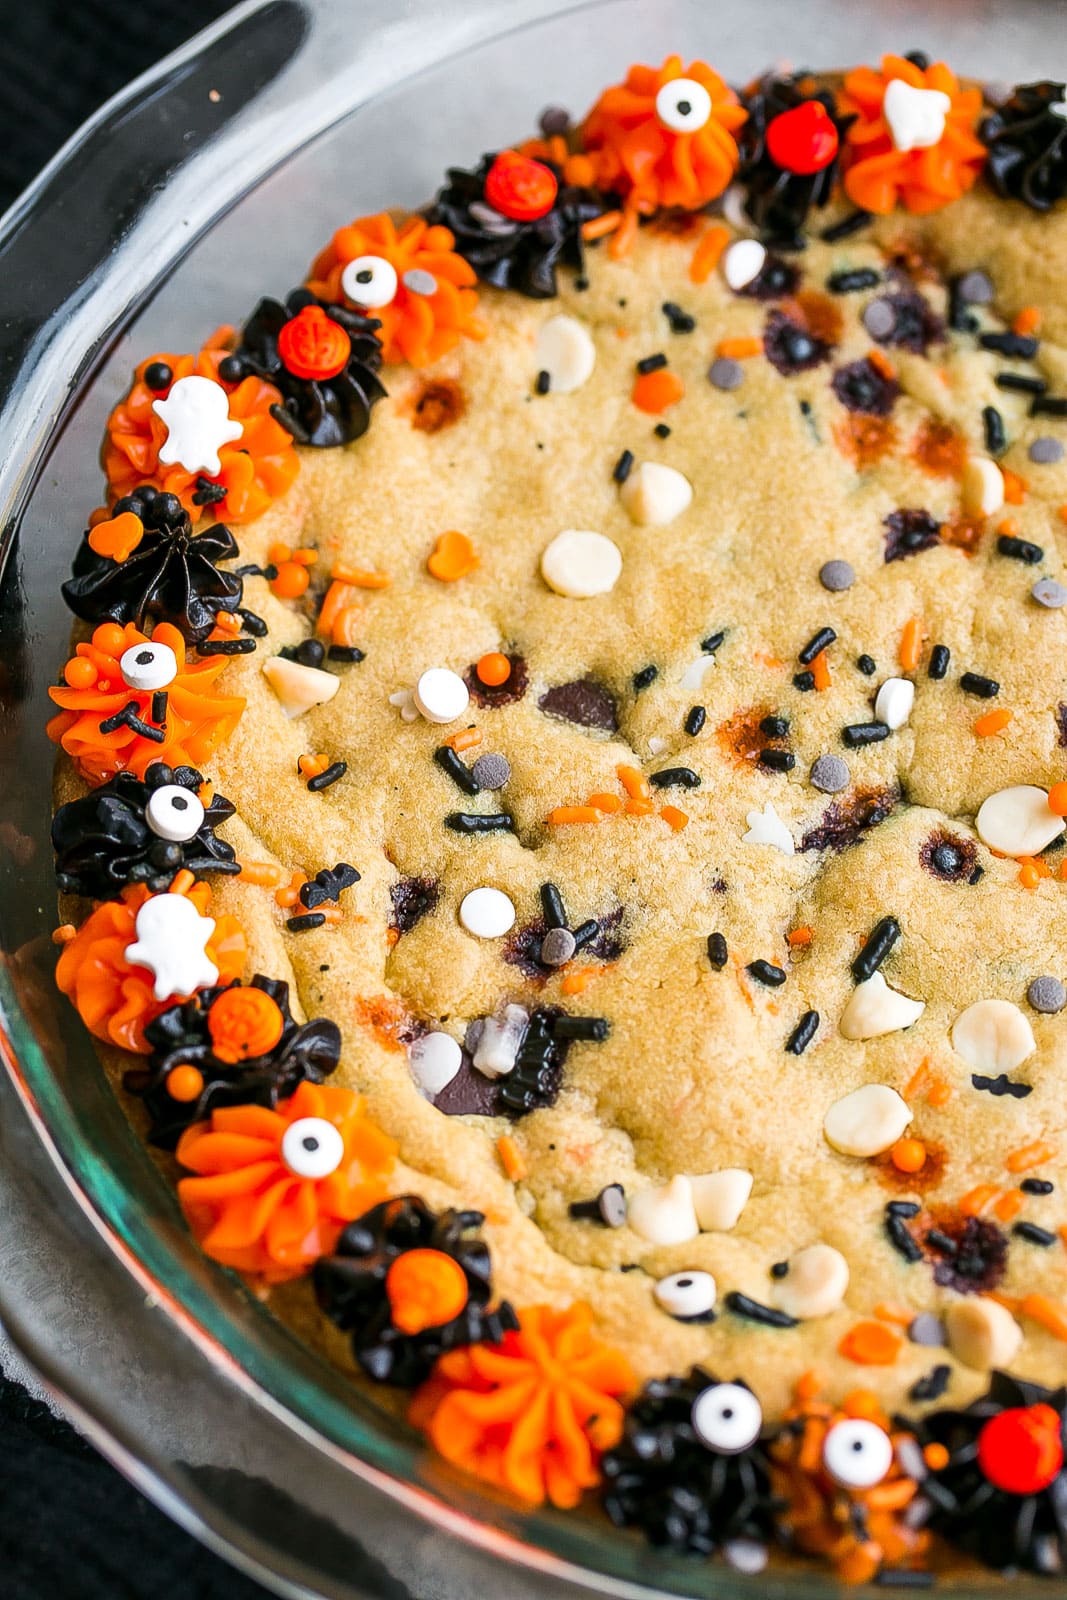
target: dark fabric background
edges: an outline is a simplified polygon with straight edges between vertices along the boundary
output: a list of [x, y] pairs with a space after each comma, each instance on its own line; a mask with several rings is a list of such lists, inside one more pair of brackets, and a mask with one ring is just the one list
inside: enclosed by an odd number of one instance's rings
[[[0, 1592], [5, 1600], [266, 1600], [265, 1591], [200, 1548], [116, 1474], [86, 1443], [17, 1385], [0, 1377]], [[98, 105], [160, 57], [230, 8], [219, 0], [0, 0], [0, 210], [5, 209], [61, 144]]]

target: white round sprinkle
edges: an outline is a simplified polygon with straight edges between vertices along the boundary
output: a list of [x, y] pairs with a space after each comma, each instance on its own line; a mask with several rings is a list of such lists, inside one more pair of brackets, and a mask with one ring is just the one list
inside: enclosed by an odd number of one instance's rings
[[151, 829], [158, 837], [171, 842], [186, 842], [194, 837], [205, 821], [205, 808], [197, 795], [181, 785], [168, 784], [151, 791], [145, 810], [145, 819]]
[[641, 526], [666, 526], [687, 510], [692, 501], [693, 491], [690, 482], [682, 473], [667, 465], [654, 462], [642, 462], [632, 470], [620, 489], [620, 500], [633, 522]]
[[952, 1047], [973, 1070], [982, 1073], [1010, 1072], [1024, 1062], [1036, 1050], [1036, 1042], [1029, 1022], [1024, 1013], [1012, 1002], [1001, 999], [985, 999], [968, 1006], [956, 1019], [951, 1030]]
[[675, 1244], [688, 1242], [697, 1237], [699, 1230], [690, 1183], [686, 1177], [679, 1175], [663, 1186], [643, 1190], [628, 1198], [628, 1223], [640, 1237], [653, 1244]]
[[549, 376], [549, 393], [564, 394], [577, 390], [589, 379], [596, 365], [596, 349], [588, 330], [572, 316], [560, 314], [550, 318], [541, 325], [536, 338], [534, 356], [536, 370], [547, 372]]
[[164, 643], [147, 642], [127, 648], [120, 657], [119, 666], [125, 683], [131, 688], [143, 692], [154, 691], [165, 688], [172, 683], [177, 674], [178, 668], [175, 652]]
[[889, 1086], [868, 1083], [837, 1100], [826, 1113], [823, 1126], [827, 1142], [841, 1154], [864, 1158], [879, 1154], [896, 1143], [912, 1120], [910, 1109], [900, 1095]]
[[321, 1180], [336, 1171], [344, 1158], [345, 1150], [342, 1135], [333, 1123], [318, 1117], [299, 1118], [288, 1126], [281, 1142], [281, 1154], [284, 1162], [295, 1175], [308, 1180]]
[[686, 1270], [661, 1279], [655, 1283], [653, 1293], [657, 1304], [670, 1315], [681, 1320], [702, 1316], [713, 1309], [717, 1294], [715, 1280], [708, 1272], [696, 1270]]
[[291, 720], [305, 713], [315, 706], [330, 701], [339, 690], [340, 678], [323, 670], [304, 665], [281, 656], [275, 656], [264, 661], [261, 670], [278, 699], [287, 718]]
[[690, 1182], [698, 1222], [702, 1231], [729, 1231], [736, 1225], [750, 1196], [753, 1184], [753, 1175], [745, 1169], [724, 1169], [714, 1173], [691, 1177]]
[[459, 919], [464, 928], [474, 936], [485, 939], [494, 939], [504, 936], [515, 923], [515, 908], [509, 897], [500, 890], [490, 887], [481, 887], [469, 892], [462, 901], [459, 908]]
[[697, 81], [682, 76], [666, 82], [658, 91], [655, 103], [657, 116], [663, 125], [674, 132], [693, 133], [705, 126], [711, 116], [712, 102], [707, 89]]
[[822, 1455], [824, 1468], [839, 1485], [850, 1489], [869, 1489], [881, 1482], [893, 1465], [893, 1446], [889, 1435], [875, 1423], [862, 1418], [850, 1418], [834, 1424], [824, 1438]]
[[775, 1296], [778, 1307], [788, 1314], [802, 1320], [810, 1320], [828, 1315], [840, 1307], [848, 1290], [850, 1274], [847, 1261], [837, 1249], [823, 1242], [800, 1249], [790, 1260], [788, 1273], [776, 1286]]
[[592, 598], [610, 592], [617, 582], [622, 570], [622, 556], [617, 546], [605, 536], [594, 531], [566, 530], [555, 537], [545, 549], [541, 559], [541, 572], [545, 581], [554, 592], [565, 597], [580, 599]]
[[758, 276], [764, 265], [767, 253], [765, 247], [756, 239], [735, 240], [724, 253], [722, 260], [723, 275], [728, 286], [736, 292], [742, 290]]
[[228, 392], [215, 380], [199, 375], [191, 375], [174, 382], [166, 398], [153, 401], [152, 410], [164, 423], [167, 429], [167, 438], [159, 449], [158, 458], [163, 465], [178, 465], [191, 473], [203, 472], [213, 475], [220, 473], [219, 447], [240, 438], [243, 432], [243, 423], [230, 419]]
[[881, 973], [877, 972], [868, 979], [856, 985], [842, 1013], [838, 1028], [844, 1038], [860, 1041], [879, 1037], [907, 1028], [921, 1016], [925, 1008], [925, 1002], [913, 1000], [890, 987]]
[[708, 1448], [718, 1453], [727, 1455], [740, 1453], [753, 1444], [759, 1436], [763, 1419], [759, 1400], [746, 1386], [736, 1383], [718, 1383], [710, 1386], [699, 1394], [693, 1404], [691, 1418], [693, 1429]]
[[433, 274], [423, 269], [413, 268], [404, 272], [402, 279], [403, 286], [411, 293], [427, 297], [433, 296], [437, 292], [438, 284]]
[[1064, 831], [1065, 820], [1050, 809], [1046, 790], [1030, 785], [1018, 785], [996, 792], [985, 800], [977, 813], [976, 830], [984, 843], [1002, 854], [1013, 857], [1037, 855]]
[[753, 1577], [764, 1571], [768, 1565], [769, 1555], [767, 1546], [754, 1539], [732, 1539], [725, 1542], [722, 1548], [723, 1558], [732, 1569]]
[[965, 511], [984, 516], [992, 515], [1004, 506], [1004, 480], [999, 466], [993, 461], [984, 457], [973, 457], [968, 462], [964, 472], [961, 487], [961, 496]]
[[355, 258], [345, 266], [341, 278], [341, 287], [347, 298], [356, 304], [371, 309], [387, 306], [395, 297], [398, 285], [397, 273], [389, 261], [381, 257], [369, 254]]
[[980, 1296], [957, 1300], [949, 1304], [943, 1313], [949, 1350], [965, 1365], [979, 1371], [1009, 1368], [1023, 1343], [1023, 1331], [1007, 1309], [990, 1298]]
[[469, 704], [469, 692], [462, 678], [450, 669], [442, 668], [430, 668], [421, 675], [413, 692], [414, 703], [424, 718], [435, 724], [447, 724], [461, 717], [466, 711]]
[[1032, 598], [1039, 604], [1048, 609], [1059, 609], [1067, 604], [1067, 587], [1056, 580], [1049, 578], [1041, 578], [1033, 586], [1031, 592]]
[[193, 994], [197, 989], [217, 983], [219, 972], [207, 953], [207, 945], [216, 927], [214, 919], [201, 916], [195, 904], [185, 895], [165, 893], [153, 895], [142, 903], [135, 920], [136, 939], [123, 952], [128, 963], [147, 968], [154, 976], [153, 992], [157, 1001]]
[[779, 816], [771, 802], [767, 802], [761, 811], [756, 810], [750, 811], [745, 815], [749, 830], [742, 836], [742, 843], [757, 845], [769, 845], [790, 856], [795, 854], [795, 845], [791, 835]]
[[902, 678], [889, 678], [881, 685], [877, 693], [874, 709], [876, 719], [884, 723], [890, 728], [895, 730], [905, 725], [909, 718], [914, 704], [915, 694], [914, 684], [910, 680]]
[[951, 101], [948, 95], [939, 90], [915, 87], [900, 79], [892, 79], [887, 86], [883, 98], [882, 109], [895, 149], [902, 152], [931, 147], [939, 143], [944, 134], [946, 117], [951, 108]]
[[454, 1079], [462, 1063], [462, 1051], [457, 1041], [444, 1031], [433, 1031], [413, 1041], [408, 1050], [409, 1069], [416, 1084], [424, 1093], [432, 1096], [440, 1092]]

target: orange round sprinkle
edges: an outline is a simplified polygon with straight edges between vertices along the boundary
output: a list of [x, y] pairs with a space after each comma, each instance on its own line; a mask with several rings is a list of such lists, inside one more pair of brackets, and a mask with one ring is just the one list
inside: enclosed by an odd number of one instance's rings
[[932, 1471], [941, 1471], [949, 1462], [949, 1452], [945, 1446], [937, 1442], [932, 1442], [923, 1449], [923, 1458], [927, 1467]]
[[471, 540], [461, 532], [451, 530], [440, 534], [427, 561], [427, 567], [431, 575], [443, 582], [454, 582], [472, 573], [480, 563]]
[[845, 1358], [861, 1365], [892, 1365], [896, 1360], [902, 1344], [900, 1337], [889, 1328], [871, 1320], [855, 1324], [844, 1336], [838, 1345], [839, 1353]]
[[307, 566], [292, 559], [284, 561], [278, 565], [276, 577], [271, 580], [270, 586], [274, 594], [280, 598], [291, 599], [299, 598], [308, 589], [310, 578]]
[[1018, 880], [1021, 886], [1027, 889], [1035, 889], [1042, 876], [1034, 863], [1027, 863], [1020, 868]]
[[1067, 816], [1067, 782], [1061, 781], [1052, 785], [1048, 792], [1048, 806], [1056, 815]]
[[203, 1075], [198, 1068], [191, 1064], [186, 1063], [175, 1066], [168, 1074], [165, 1085], [168, 1095], [174, 1100], [183, 1104], [190, 1103], [196, 1100], [202, 1092], [204, 1085]]
[[415, 1249], [398, 1256], [388, 1270], [385, 1286], [394, 1324], [405, 1334], [415, 1335], [430, 1327], [439, 1326], [459, 1315], [467, 1304], [469, 1293], [466, 1275], [457, 1261], [443, 1252], [431, 1249]]
[[915, 1173], [921, 1170], [926, 1163], [927, 1151], [921, 1141], [914, 1138], [902, 1138], [893, 1145], [891, 1152], [891, 1159], [894, 1166], [903, 1173]]
[[276, 1001], [261, 988], [237, 985], [227, 990], [214, 1002], [208, 1013], [208, 1027], [215, 1055], [224, 1061], [233, 1064], [265, 1054], [280, 1040], [284, 1029], [284, 1018]]
[[121, 625], [114, 623], [105, 623], [96, 628], [92, 636], [92, 645], [103, 654], [117, 660], [123, 653], [126, 647], [126, 633]]
[[787, 935], [787, 943], [792, 947], [803, 947], [811, 944], [813, 937], [813, 931], [810, 926], [802, 925], [791, 930]]
[[1013, 332], [1023, 335], [1036, 333], [1041, 326], [1042, 314], [1038, 307], [1030, 305], [1020, 309], [1013, 322], [1012, 327]]
[[54, 929], [51, 936], [52, 942], [57, 945], [64, 945], [70, 943], [76, 936], [77, 931], [73, 924], [63, 924]]
[[682, 399], [685, 389], [683, 381], [668, 369], [661, 368], [652, 372], [640, 374], [635, 382], [631, 397], [633, 405], [647, 414], [659, 414]]
[[98, 675], [97, 670], [93, 663], [84, 657], [75, 656], [68, 660], [64, 669], [64, 678], [69, 687], [76, 689], [87, 689], [93, 687], [97, 680]]
[[476, 665], [476, 674], [480, 682], [489, 687], [496, 687], [506, 683], [511, 674], [511, 664], [506, 655], [500, 652], [488, 652], [479, 659]]

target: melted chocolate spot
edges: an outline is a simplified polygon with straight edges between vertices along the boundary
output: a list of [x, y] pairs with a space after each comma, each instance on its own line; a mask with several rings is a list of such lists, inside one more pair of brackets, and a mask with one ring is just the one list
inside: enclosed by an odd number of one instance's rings
[[548, 689], [540, 698], [538, 705], [546, 714], [585, 728], [612, 733], [618, 728], [615, 698], [603, 685], [588, 677]]
[[499, 1083], [474, 1069], [470, 1054], [463, 1048], [461, 1065], [456, 1075], [432, 1100], [436, 1109], [447, 1115], [472, 1115], [493, 1116], [499, 1114], [497, 1104]]
[[890, 331], [877, 339], [879, 343], [901, 348], [925, 355], [929, 343], [940, 342], [944, 337], [944, 321], [933, 310], [923, 296], [909, 285], [900, 291], [883, 298], [894, 314], [894, 322]]
[[466, 412], [466, 399], [460, 384], [453, 379], [439, 378], [424, 382], [415, 400], [412, 415], [412, 426], [417, 430], [432, 434], [441, 431], [459, 421]]
[[766, 733], [762, 726], [776, 709], [766, 703], [737, 711], [716, 729], [716, 739], [723, 751], [741, 765], [756, 762], [762, 749], [781, 744], [781, 740]]
[[961, 477], [967, 460], [968, 446], [964, 437], [948, 424], [934, 417], [928, 417], [923, 421], [912, 447], [912, 457], [923, 470], [932, 476], [952, 478]]
[[624, 907], [620, 905], [611, 912], [599, 918], [599, 930], [595, 937], [584, 947], [590, 954], [605, 962], [617, 960], [628, 946], [622, 927], [624, 915]]
[[768, 252], [759, 273], [739, 291], [741, 295], [763, 301], [780, 299], [794, 294], [800, 282], [801, 274], [797, 267], [776, 254]]
[[1061, 702], [1056, 709], [1056, 718], [1058, 730], [1057, 745], [1061, 748], [1067, 748], [1067, 704]]
[[881, 417], [888, 416], [900, 392], [897, 380], [887, 378], [875, 368], [869, 360], [863, 359], [837, 369], [833, 375], [831, 386], [836, 398], [850, 411]]
[[935, 877], [945, 882], [954, 883], [969, 881], [977, 863], [977, 846], [973, 840], [956, 835], [946, 830], [935, 830], [920, 848], [920, 861], [923, 867]]
[[799, 847], [802, 852], [830, 849], [837, 854], [861, 841], [863, 834], [886, 820], [894, 810], [899, 798], [897, 791], [883, 788], [868, 787], [854, 790], [845, 797], [830, 804], [818, 825], [803, 836]]
[[421, 919], [435, 909], [440, 895], [440, 888], [436, 880], [426, 877], [407, 877], [390, 886], [390, 897], [393, 909], [391, 924], [399, 936], [411, 931]]
[[769, 313], [764, 334], [764, 352], [768, 360], [781, 375], [788, 376], [818, 366], [830, 358], [830, 346], [807, 330], [803, 325], [775, 308]]
[[478, 677], [475, 664], [470, 665], [464, 675], [464, 680], [474, 704], [484, 708], [497, 708], [522, 700], [528, 686], [528, 671], [524, 658], [518, 654], [509, 654], [507, 658], [511, 667], [510, 675], [502, 684], [495, 686], [486, 685]]
[[885, 563], [902, 559], [930, 548], [939, 542], [941, 524], [928, 512], [922, 509], [899, 509], [888, 514], [882, 523], [886, 530]]
[[937, 1232], [956, 1242], [956, 1252], [950, 1255], [931, 1248], [926, 1249], [927, 1259], [932, 1263], [934, 1280], [939, 1286], [951, 1288], [960, 1293], [987, 1293], [997, 1288], [1003, 1279], [1007, 1270], [1008, 1237], [997, 1224], [987, 1219], [938, 1210], [934, 1215], [915, 1219], [922, 1227], [912, 1226], [921, 1245], [932, 1223]]
[[503, 960], [516, 967], [527, 977], [534, 980], [545, 982], [555, 969], [540, 961], [540, 951], [547, 929], [544, 919], [538, 918], [513, 930], [504, 943], [501, 953]]

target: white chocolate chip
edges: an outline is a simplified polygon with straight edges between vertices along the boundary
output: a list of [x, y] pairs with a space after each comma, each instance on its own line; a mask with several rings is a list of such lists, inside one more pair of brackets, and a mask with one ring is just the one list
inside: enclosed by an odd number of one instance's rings
[[949, 1349], [964, 1365], [980, 1371], [1008, 1368], [1024, 1342], [1022, 1329], [1008, 1310], [993, 1299], [979, 1296], [960, 1300], [950, 1304], [943, 1315]]
[[984, 457], [972, 457], [966, 465], [961, 484], [961, 494], [964, 510], [972, 514], [989, 516], [1001, 509], [1004, 503], [1004, 479], [999, 466], [993, 461]]
[[432, 1096], [444, 1089], [456, 1077], [462, 1063], [462, 1052], [459, 1044], [452, 1036], [442, 1031], [433, 1031], [413, 1041], [408, 1050], [409, 1069], [416, 1084], [424, 1093]]
[[273, 656], [264, 661], [261, 670], [278, 699], [287, 718], [291, 720], [305, 713], [315, 706], [330, 701], [338, 691], [340, 684], [339, 678], [325, 671], [279, 656]]
[[937, 145], [944, 135], [946, 117], [951, 108], [950, 96], [939, 90], [916, 87], [901, 79], [892, 79], [884, 92], [882, 110], [895, 149], [901, 153]]
[[565, 597], [580, 599], [591, 598], [610, 592], [617, 582], [622, 570], [622, 556], [617, 546], [605, 536], [597, 532], [577, 530], [566, 530], [555, 537], [543, 551], [541, 559], [541, 572], [545, 581], [554, 592]]
[[529, 1023], [529, 1013], [520, 1005], [508, 1004], [499, 1015], [486, 1017], [483, 1024], [473, 1056], [473, 1066], [486, 1077], [496, 1079], [508, 1075], [514, 1068], [518, 1053]]
[[696, 690], [701, 688], [706, 672], [716, 662], [713, 654], [701, 654], [692, 661], [685, 669], [679, 681], [679, 687], [688, 690]]
[[910, 680], [901, 678], [889, 678], [881, 685], [876, 696], [874, 711], [876, 719], [895, 731], [906, 724], [911, 714], [915, 697], [915, 686]]
[[1029, 1021], [1019, 1007], [1009, 1001], [1001, 999], [985, 999], [972, 1004], [958, 1016], [951, 1029], [951, 1045], [973, 1070], [983, 1073], [1009, 1072], [1020, 1065], [1036, 1050], [1036, 1043]]
[[735, 240], [726, 250], [722, 258], [722, 269], [724, 278], [729, 287], [736, 292], [744, 288], [758, 276], [766, 260], [766, 248], [755, 238]]
[[561, 314], [549, 318], [538, 331], [535, 347], [536, 370], [547, 372], [549, 376], [549, 393], [570, 393], [582, 386], [592, 374], [596, 363], [596, 349], [588, 330], [572, 316]]
[[689, 480], [673, 467], [655, 462], [643, 462], [633, 468], [620, 489], [620, 500], [633, 522], [641, 526], [666, 526], [687, 510], [692, 501], [693, 491]]
[[895, 1144], [912, 1120], [910, 1109], [900, 1095], [890, 1087], [879, 1084], [866, 1084], [834, 1102], [826, 1113], [823, 1128], [827, 1142], [841, 1154], [857, 1157], [870, 1157], [878, 1154]]
[[748, 830], [742, 837], [742, 843], [772, 846], [787, 855], [795, 855], [795, 845], [792, 837], [771, 802], [767, 802], [761, 811], [755, 810], [749, 811], [746, 815]]
[[129, 963], [147, 968], [154, 976], [154, 996], [159, 1001], [194, 993], [197, 989], [217, 982], [220, 972], [207, 954], [207, 946], [216, 927], [215, 919], [203, 917], [192, 900], [181, 894], [160, 893], [144, 901], [135, 917], [136, 940], [126, 947], [124, 954]]
[[828, 1315], [840, 1307], [848, 1290], [850, 1273], [847, 1261], [837, 1249], [824, 1243], [818, 1243], [799, 1250], [790, 1260], [788, 1273], [776, 1287], [775, 1297], [778, 1307], [788, 1314], [803, 1321]]
[[414, 704], [423, 717], [432, 723], [443, 725], [456, 720], [465, 713], [469, 704], [469, 692], [462, 678], [450, 669], [442, 668], [432, 668], [422, 673], [413, 692]]
[[1030, 785], [1016, 785], [994, 793], [985, 800], [977, 813], [976, 830], [984, 843], [1002, 854], [1015, 857], [1037, 855], [1065, 830], [1065, 820], [1050, 809], [1046, 790]]
[[163, 421], [168, 434], [158, 453], [158, 459], [165, 466], [178, 465], [189, 473], [219, 474], [221, 467], [218, 448], [240, 438], [243, 432], [243, 424], [229, 417], [229, 395], [220, 383], [201, 375], [190, 375], [174, 382], [166, 398], [153, 401], [152, 410]]
[[690, 1184], [697, 1218], [701, 1231], [729, 1231], [736, 1225], [752, 1192], [753, 1177], [749, 1171], [742, 1169], [723, 1169], [714, 1173], [690, 1177]]
[[871, 977], [856, 985], [842, 1013], [838, 1028], [843, 1037], [858, 1041], [876, 1038], [907, 1028], [921, 1016], [925, 1008], [925, 1002], [913, 1000], [890, 987], [880, 972], [875, 972]]
[[628, 1222], [637, 1234], [652, 1244], [674, 1244], [687, 1242], [697, 1237], [699, 1230], [690, 1180], [679, 1174], [665, 1185], [644, 1190], [628, 1197]]
[[659, 1280], [654, 1284], [653, 1295], [658, 1305], [671, 1316], [684, 1320], [704, 1315], [714, 1309], [718, 1290], [714, 1278], [708, 1272], [696, 1270], [685, 1270]]
[[493, 939], [501, 937], [511, 929], [515, 920], [515, 906], [507, 895], [496, 888], [485, 886], [468, 892], [459, 906], [459, 919], [464, 928], [474, 936], [485, 939]]

